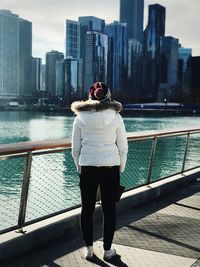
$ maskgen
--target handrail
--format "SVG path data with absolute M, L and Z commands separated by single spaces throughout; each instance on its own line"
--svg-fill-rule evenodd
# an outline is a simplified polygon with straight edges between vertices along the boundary
M 189 162 L 192 145 L 192 135 L 198 134 L 200 134 L 200 129 L 192 129 L 181 129 L 148 131 L 138 132 L 131 132 L 127 133 L 127 138 L 129 142 L 129 152 L 130 157 L 127 166 L 129 166 L 129 174 L 125 172 L 128 178 L 135 170 L 135 164 L 138 152 L 139 166 L 138 173 L 142 172 L 142 177 L 138 176 L 136 180 L 138 181 L 142 178 L 139 183 L 134 184 L 131 176 L 131 185 L 128 185 L 127 190 L 146 184 L 147 185 L 155 181 L 169 177 L 169 175 L 173 175 L 177 174 L 200 167 L 199 162 L 192 165 L 187 163 Z M 62 168 L 68 163 L 72 164 L 73 160 L 69 155 L 70 153 L 69 148 L 71 148 L 71 138 L 64 138 L 62 139 L 26 142 L 22 142 L 11 144 L 4 144 L 0 145 L 0 162 L 2 165 L 2 170 L 8 171 L 18 162 L 12 161 L 9 159 L 23 158 L 20 162 L 20 176 L 22 180 L 21 196 L 20 200 L 18 218 L 18 224 L 10 228 L 17 229 L 21 232 L 23 232 L 23 226 L 42 219 L 45 217 L 49 217 L 67 211 L 62 209 L 42 215 L 39 217 L 32 220 L 26 220 L 28 197 L 31 191 L 29 193 L 29 183 L 35 179 L 40 172 L 36 173 L 35 170 L 42 165 L 42 169 L 45 162 L 50 166 L 50 164 L 54 165 L 53 160 L 58 156 L 57 152 L 62 152 L 65 156 L 54 162 L 58 168 L 62 165 L 61 174 L 66 175 L 66 169 Z M 164 172 L 164 176 L 160 171 L 163 163 L 163 159 L 161 159 L 161 166 L 159 170 L 158 163 L 159 155 L 163 155 L 168 147 L 163 145 L 162 138 L 168 140 L 163 140 L 170 143 L 169 137 L 173 137 L 177 143 L 172 139 L 173 148 L 171 153 L 176 154 L 176 150 L 180 148 L 180 154 L 177 167 L 170 169 L 170 172 Z M 69 179 L 73 176 L 73 172 L 77 172 L 73 164 L 69 166 L 70 172 Z M 40 156 L 45 154 L 50 154 L 44 157 L 44 162 L 42 162 Z M 8 231 L 9 227 L 0 231 L 0 233 Z M 67 210 L 76 207 L 77 203 L 74 206 L 67 208 Z M 132 156 L 131 150 L 134 151 L 134 161 Z M 41 180 L 45 179 L 42 174 Z M 181 138 L 176 139 L 177 136 L 181 136 Z M 9 160 L 9 164 L 6 165 L 7 160 Z M 172 159 L 174 165 L 174 157 L 172 157 Z M 31 184 L 37 188 L 36 184 Z M 199 135 L 197 136 L 198 141 L 199 143 Z M 144 162 L 143 167 L 140 165 Z M 196 138 L 194 138 L 194 142 L 196 142 Z M 168 160 L 168 155 L 165 159 Z M 46 168 L 43 172 L 46 173 Z M 8 166 L 8 170 L 5 168 Z M 159 172 L 157 176 L 157 171 Z
M 37 141 L 21 142 L 9 144 L 4 144 L 0 145 L 0 156 L 11 155 L 15 154 L 31 152 L 36 151 L 52 149 L 59 148 L 70 148 L 71 146 L 71 139 L 69 138 L 64 138 L 62 139 L 61 139 Z M 136 140 L 141 139 L 152 138 L 170 135 L 182 135 L 190 133 L 196 133 L 200 132 L 200 129 L 196 128 L 198 129 L 194 129 L 172 130 L 167 131 L 159 130 L 153 131 L 131 132 L 127 133 L 127 139 L 130 140 Z

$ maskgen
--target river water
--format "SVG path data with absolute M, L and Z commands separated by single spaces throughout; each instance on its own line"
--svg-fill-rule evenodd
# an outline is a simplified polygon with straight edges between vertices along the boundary
M 34 112 L 16 111 L 0 111 L 0 144 L 13 143 L 27 141 L 45 140 L 52 139 L 56 139 L 63 138 L 71 136 L 72 126 L 74 118 L 71 114 L 41 113 Z M 153 130 L 193 128 L 200 128 L 200 116 L 171 116 L 163 115 L 161 116 L 139 115 L 136 116 L 128 117 L 124 117 L 125 127 L 128 132 L 140 131 Z

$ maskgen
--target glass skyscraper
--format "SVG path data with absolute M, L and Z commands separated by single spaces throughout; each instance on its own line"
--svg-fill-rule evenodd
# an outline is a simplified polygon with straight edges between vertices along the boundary
M 26 20 L 20 18 L 19 21 L 19 92 L 20 96 L 28 96 L 30 97 L 32 93 L 31 90 L 31 73 L 32 53 L 32 23 Z
M 178 49 L 179 45 L 178 43 L 178 39 L 174 38 L 170 36 L 166 36 L 161 38 L 160 57 L 161 55 L 160 70 L 160 84 L 158 94 L 158 100 L 161 101 L 164 99 L 170 100 L 172 101 L 176 95 L 178 76 Z
M 133 39 L 139 41 L 142 45 L 143 39 L 143 28 L 144 8 L 144 0 L 120 0 L 120 22 L 123 23 L 127 23 L 127 31 L 128 39 Z
M 56 51 L 46 52 L 46 68 L 45 70 L 46 80 L 45 84 L 47 93 L 50 98 L 55 98 L 56 96 L 56 61 L 58 60 L 62 60 L 64 57 L 63 53 Z
M 158 4 L 154 5 L 150 5 L 149 8 L 148 20 L 148 24 L 144 32 L 144 39 L 143 56 L 144 54 L 143 63 L 144 61 L 143 68 L 143 95 L 152 102 L 157 100 L 158 89 L 160 80 L 160 39 L 164 36 L 165 32 L 165 7 Z
M 7 10 L 0 10 L 0 98 L 14 98 L 19 97 L 19 17 Z
M 66 58 L 70 56 L 70 57 L 77 58 L 79 57 L 79 49 L 80 43 L 79 45 L 80 35 L 80 26 L 78 22 L 76 21 L 70 20 L 66 20 Z
M 181 94 L 185 95 L 189 95 L 191 92 L 191 66 L 192 50 L 191 48 L 187 48 L 179 47 L 178 52 L 179 62 L 179 66 L 178 77 Z
M 109 37 L 109 50 L 108 71 L 109 75 L 108 76 L 108 82 L 109 88 L 113 91 L 111 92 L 121 91 L 125 85 L 124 85 L 127 74 L 127 60 L 128 56 L 127 55 L 128 49 L 127 44 L 128 46 L 127 33 L 127 24 L 115 21 L 114 23 L 109 24 L 105 26 L 105 32 Z
M 85 71 L 84 80 L 85 92 L 87 92 L 89 87 L 95 82 L 98 81 L 102 81 L 106 83 L 107 83 L 107 79 L 108 53 L 108 35 L 101 33 L 93 31 L 88 31 L 86 34 L 86 40 L 85 47 L 86 45 L 85 64 Z

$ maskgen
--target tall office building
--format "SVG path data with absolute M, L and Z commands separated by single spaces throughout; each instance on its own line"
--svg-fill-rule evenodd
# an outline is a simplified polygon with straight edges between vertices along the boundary
M 86 40 L 85 47 L 86 45 L 85 66 L 85 73 L 84 78 L 85 92 L 87 92 L 89 87 L 95 82 L 98 81 L 102 81 L 106 83 L 107 83 L 107 78 L 108 78 L 107 74 L 108 58 L 108 35 L 101 33 L 93 31 L 88 31 L 86 34 Z
M 160 83 L 158 93 L 158 101 L 163 101 L 163 99 L 172 100 L 177 97 L 176 96 L 177 92 L 178 72 L 178 50 L 179 46 L 178 39 L 169 36 L 165 37 L 161 37 L 161 52 L 160 57 L 161 55 L 160 74 Z
M 105 32 L 109 37 L 109 49 L 108 70 L 108 83 L 109 87 L 112 91 L 113 92 L 122 91 L 125 86 L 126 79 L 127 75 L 127 57 L 128 49 L 127 44 L 128 46 L 127 33 L 127 27 L 125 23 L 120 23 L 116 21 L 114 21 L 114 22 L 105 26 Z
M 128 48 L 128 68 L 127 87 L 129 88 L 128 92 L 131 101 L 140 95 L 141 87 L 141 82 L 142 78 L 141 74 L 142 70 L 141 68 L 142 64 L 142 60 L 143 38 L 143 29 L 144 7 L 144 0 L 120 0 L 120 22 L 127 24 Z
M 199 79 L 200 75 L 200 56 L 195 56 L 197 57 L 192 57 L 191 61 L 192 63 L 191 62 L 192 68 L 191 66 L 192 72 L 192 79 L 191 83 L 193 95 L 196 96 L 198 100 L 197 101 L 199 100 L 200 102 L 200 77 Z
M 79 53 L 80 43 L 79 45 L 80 35 L 80 26 L 78 22 L 76 21 L 70 20 L 66 20 L 66 58 L 70 56 L 71 57 L 76 58 L 80 57 Z
M 19 97 L 19 17 L 7 10 L 0 10 L 0 98 L 14 98 Z
M 178 60 L 179 64 L 178 65 L 178 77 L 179 87 L 181 95 L 189 95 L 191 92 L 191 66 L 192 50 L 191 48 L 187 48 L 179 47 L 178 52 Z
M 80 25 L 80 39 L 81 41 L 79 43 L 79 56 L 78 58 L 82 60 L 82 68 L 79 72 L 82 73 L 83 77 L 83 79 L 82 90 L 83 94 L 88 90 L 87 85 L 84 84 L 85 80 L 85 76 L 86 56 L 86 35 L 87 31 L 93 31 L 101 33 L 105 32 L 104 31 L 105 25 L 105 21 L 102 19 L 92 16 L 81 16 L 83 17 L 79 17 L 78 21 Z M 80 67 L 81 65 L 79 65 L 79 69 Z
M 62 60 L 64 57 L 63 53 L 61 53 L 57 51 L 46 52 L 46 66 L 45 73 L 46 79 L 45 86 L 47 93 L 47 95 L 51 98 L 55 98 L 56 96 L 56 61 L 58 60 Z
M 34 95 L 40 92 L 41 88 L 41 67 L 42 59 L 40 58 L 36 58 L 32 57 L 32 66 L 31 79 L 32 85 L 31 87 L 32 95 Z
M 57 60 L 56 63 L 56 89 L 55 96 L 61 98 L 65 97 L 64 96 L 65 86 L 65 60 L 63 59 L 61 60 Z
M 120 22 L 123 23 L 127 23 L 127 31 L 128 39 L 133 39 L 140 42 L 142 45 L 143 41 L 143 28 L 144 8 L 144 0 L 120 0 Z
M 31 92 L 31 75 L 32 55 L 32 23 L 26 20 L 20 18 L 19 21 L 19 92 L 20 96 L 28 96 L 30 97 L 32 93 Z
M 160 81 L 160 39 L 164 36 L 165 32 L 165 7 L 158 4 L 154 4 L 149 6 L 148 23 L 144 32 L 143 63 L 144 61 L 143 68 L 143 96 L 152 102 L 157 100 L 158 89 Z

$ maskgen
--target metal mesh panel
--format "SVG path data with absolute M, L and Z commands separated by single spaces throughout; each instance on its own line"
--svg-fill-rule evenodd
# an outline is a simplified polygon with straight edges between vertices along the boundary
M 153 165 L 151 181 L 153 181 L 161 179 L 181 172 L 182 168 L 183 161 L 186 142 L 186 136 L 172 136 L 168 137 L 161 137 L 157 139 L 155 158 L 154 157 Z
M 145 140 L 129 141 L 129 148 L 128 152 L 127 163 L 125 172 L 121 175 L 121 183 L 128 189 L 147 183 L 147 179 L 149 164 L 151 153 L 152 143 L 152 139 L 149 139 Z
M 28 199 L 27 207 L 26 222 L 41 217 L 69 208 L 76 206 L 80 204 L 80 196 L 78 183 L 79 183 L 78 175 L 75 168 L 71 154 L 71 150 L 66 150 L 68 151 L 58 153 L 54 153 L 41 155 L 35 155 L 32 162 L 30 183 Z
M 18 158 L 12 159 L 6 158 L 6 160 L 0 160 L 0 232 L 4 229 L 12 227 L 17 225 L 18 221 L 19 207 L 21 193 L 22 181 L 24 169 L 24 165 L 25 159 L 23 158 Z
M 189 169 L 194 168 L 200 166 L 200 135 L 199 133 L 197 134 L 191 134 L 190 136 L 188 150 L 186 160 L 185 169 Z

